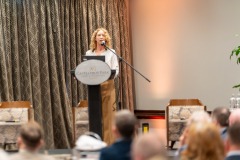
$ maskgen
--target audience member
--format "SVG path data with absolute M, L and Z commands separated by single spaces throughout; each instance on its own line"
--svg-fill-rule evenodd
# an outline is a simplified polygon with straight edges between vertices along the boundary
M 45 155 L 41 154 L 38 152 L 42 146 L 44 142 L 43 141 L 43 132 L 39 124 L 33 121 L 23 124 L 20 130 L 20 135 L 18 139 L 19 152 L 10 156 L 11 159 L 14 160 L 52 160 L 55 158 Z
M 176 151 L 175 156 L 176 159 L 179 159 L 182 151 L 184 151 L 187 147 L 186 140 L 188 136 L 188 130 L 189 126 L 195 123 L 204 122 L 202 123 L 207 123 L 211 122 L 211 119 L 209 115 L 206 111 L 194 111 L 196 112 L 192 113 L 188 120 L 185 128 L 182 134 L 179 139 L 179 149 Z
M 236 122 L 240 122 L 240 109 L 235 109 L 237 110 L 232 111 L 229 117 L 229 126 L 233 125 L 232 124 Z
M 180 137 L 179 142 L 180 140 L 180 145 L 178 153 L 179 152 L 180 152 L 186 148 L 185 142 L 186 138 L 188 135 L 188 127 L 192 124 L 200 122 L 204 122 L 202 123 L 207 122 L 205 123 L 211 122 L 211 119 L 209 115 L 206 111 L 197 111 L 195 112 L 190 116 L 188 120 L 185 128 L 182 135 Z
M 228 130 L 227 135 L 228 133 L 227 139 L 225 145 L 226 150 L 227 154 L 227 155 L 225 160 L 240 160 L 240 123 L 238 122 L 233 124 L 228 128 Z
M 220 130 L 220 134 L 223 140 L 225 141 L 227 136 L 227 129 L 229 125 L 229 119 L 230 113 L 231 113 L 229 109 L 225 107 L 219 107 L 215 108 L 212 112 L 212 115 L 211 115 L 213 123 L 214 123 L 218 126 Z
M 225 155 L 224 152 L 224 145 L 222 140 L 221 139 L 217 126 L 212 123 L 208 122 L 209 123 L 197 122 L 199 123 L 194 123 L 189 126 L 188 129 L 188 134 L 186 139 L 186 143 L 187 147 L 186 148 L 181 154 L 181 160 L 223 160 Z
M 135 138 L 132 145 L 132 160 L 165 160 L 166 158 L 166 151 L 164 147 L 164 145 L 161 139 L 159 134 L 154 132 L 150 132 L 141 135 Z
M 200 110 L 201 111 L 196 111 L 192 113 L 187 122 L 187 126 L 188 126 L 194 123 L 199 122 L 211 122 L 211 119 L 209 115 L 206 111 Z
M 118 111 L 115 115 L 114 124 L 112 128 L 113 134 L 115 135 L 116 139 L 115 143 L 112 144 L 112 145 L 101 150 L 100 155 L 100 160 L 131 160 L 130 153 L 132 141 L 136 128 L 137 121 L 136 118 L 133 113 L 128 110 L 120 110 L 122 111 Z

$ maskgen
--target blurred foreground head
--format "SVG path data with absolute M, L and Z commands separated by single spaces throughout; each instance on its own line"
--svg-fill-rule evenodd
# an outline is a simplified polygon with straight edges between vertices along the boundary
M 187 122 L 187 125 L 190 125 L 194 123 L 201 122 L 211 122 L 211 119 L 209 115 L 206 111 L 197 111 L 193 112 L 193 113 L 189 118 Z
M 229 127 L 227 133 L 228 131 L 228 135 L 226 145 L 226 150 L 229 151 L 233 150 L 234 151 L 239 151 L 240 149 L 240 122 L 236 122 L 234 123 Z
M 204 159 L 213 160 L 223 160 L 225 155 L 224 152 L 224 145 L 220 136 L 218 128 L 215 124 L 208 122 L 198 122 L 191 124 L 188 128 L 188 133 L 186 137 L 186 141 L 187 149 L 183 151 L 181 155 L 181 159 L 186 160 L 192 159 L 193 160 L 206 160 Z
M 31 151 L 35 151 L 39 149 L 40 149 L 43 144 L 43 133 L 42 129 L 38 123 L 33 121 L 31 121 L 21 126 L 20 133 L 20 135 L 18 139 L 18 144 L 20 149 L 25 149 Z
M 180 148 L 185 145 L 186 145 L 186 139 L 188 135 L 188 130 L 189 126 L 191 126 L 193 124 L 201 122 L 203 123 L 207 123 L 211 122 L 211 119 L 209 115 L 206 111 L 196 111 L 194 112 L 193 112 L 187 121 L 186 128 L 185 128 L 183 133 L 180 137 L 179 139 L 180 143 Z
M 166 158 L 166 150 L 165 150 L 163 142 L 158 132 L 150 132 L 148 133 L 147 133 L 140 135 L 134 139 L 134 141 L 132 145 L 132 159 L 135 160 L 148 160 L 152 159 L 165 160 Z
M 117 112 L 116 111 L 114 122 L 113 130 L 117 138 L 130 139 L 132 138 L 136 130 L 136 128 L 137 120 L 135 116 L 131 111 L 127 110 L 121 110 Z
M 213 110 L 211 115 L 212 117 L 213 122 L 220 126 L 221 127 L 228 127 L 229 125 L 229 117 L 231 112 L 230 111 L 227 107 L 218 107 Z
M 235 109 L 237 110 L 232 111 L 229 117 L 229 125 L 231 125 L 237 122 L 240 123 L 240 109 Z

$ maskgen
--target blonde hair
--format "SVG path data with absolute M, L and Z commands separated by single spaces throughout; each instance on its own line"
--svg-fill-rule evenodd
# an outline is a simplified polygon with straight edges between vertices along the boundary
M 224 155 L 225 157 L 224 150 L 224 145 L 222 140 L 218 129 L 217 126 L 212 123 L 208 122 L 209 123 L 204 122 L 205 123 L 201 122 L 197 123 L 194 123 L 190 125 L 188 129 L 188 133 L 186 141 L 187 149 L 182 152 L 181 156 L 181 160 L 224 160 Z
M 93 33 L 91 39 L 90 48 L 93 52 L 96 48 L 97 46 L 96 38 L 97 34 L 100 30 L 104 32 L 105 36 L 105 40 L 106 46 L 110 48 L 112 47 L 111 40 L 110 36 L 108 32 L 105 28 L 100 28 L 96 29 Z

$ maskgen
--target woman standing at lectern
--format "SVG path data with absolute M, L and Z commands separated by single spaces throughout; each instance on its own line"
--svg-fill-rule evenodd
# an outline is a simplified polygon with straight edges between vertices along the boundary
M 115 80 L 111 79 L 101 84 L 102 107 L 102 116 L 103 128 L 102 126 L 103 134 L 103 139 L 106 143 L 110 144 L 114 142 L 114 138 L 112 134 L 112 121 L 114 114 L 116 110 L 116 97 L 115 90 L 114 81 Z M 98 28 L 98 29 L 94 31 L 91 38 L 90 48 L 91 49 L 86 52 L 86 55 L 95 56 L 105 56 L 105 62 L 109 65 L 112 70 L 116 70 L 115 78 L 118 75 L 119 71 L 118 59 L 116 55 L 106 48 L 105 47 L 102 43 L 106 43 L 104 44 L 109 48 L 111 48 L 111 39 L 107 30 L 103 28 Z

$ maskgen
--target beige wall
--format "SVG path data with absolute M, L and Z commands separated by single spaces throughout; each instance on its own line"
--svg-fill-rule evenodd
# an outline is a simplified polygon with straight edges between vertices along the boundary
M 132 24 L 134 64 L 135 68 L 147 77 L 153 82 L 149 83 L 139 75 L 135 73 L 136 103 L 135 108 L 140 110 L 157 109 L 164 110 L 170 98 L 198 98 L 211 110 L 215 107 L 221 105 L 228 106 L 229 98 L 232 93 L 236 93 L 239 91 L 231 87 L 240 82 L 240 66 L 235 63 L 235 59 L 229 61 L 229 56 L 233 48 L 240 44 L 240 12 L 239 8 L 240 4 L 239 0 L 178 0 L 131 0 Z

